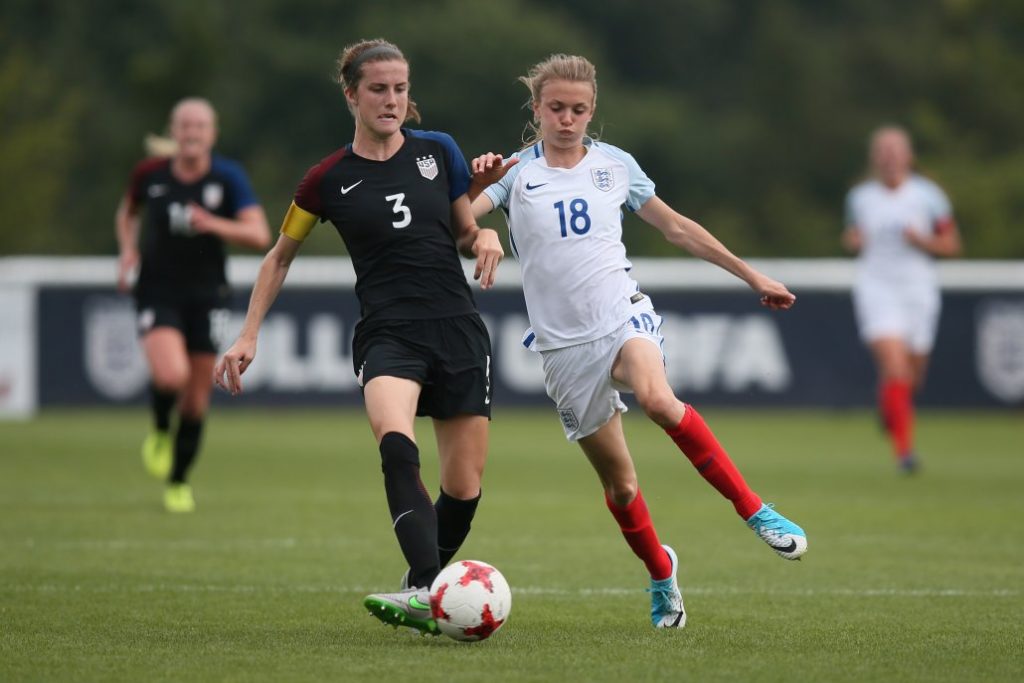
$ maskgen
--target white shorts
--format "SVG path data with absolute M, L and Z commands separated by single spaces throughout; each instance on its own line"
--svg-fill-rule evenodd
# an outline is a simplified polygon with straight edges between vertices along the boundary
M 645 297 L 632 305 L 631 314 L 621 327 L 606 336 L 591 342 L 541 352 L 545 377 L 545 387 L 548 395 L 555 402 L 567 439 L 575 441 L 594 433 L 608 422 L 617 411 L 625 412 L 627 408 L 620 398 L 619 391 L 631 391 L 611 378 L 611 369 L 620 349 L 629 339 L 640 338 L 648 340 L 662 350 L 663 338 L 660 333 L 662 318 L 654 310 L 649 297 Z
M 867 344 L 881 338 L 893 337 L 903 339 L 913 353 L 928 354 L 933 348 L 941 307 L 940 295 L 937 288 L 930 286 L 895 286 L 886 283 L 863 280 L 858 280 L 853 287 L 853 303 L 861 339 Z

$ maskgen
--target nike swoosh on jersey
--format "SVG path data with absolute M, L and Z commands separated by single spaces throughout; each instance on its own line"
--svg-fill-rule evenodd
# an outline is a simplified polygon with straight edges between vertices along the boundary
M 546 185 L 550 183 L 542 183 L 531 185 L 528 181 L 525 186 L 527 190 L 532 190 Z
M 352 190 L 357 186 L 363 182 L 362 179 L 347 187 L 342 186 L 340 189 L 342 195 L 345 195 Z

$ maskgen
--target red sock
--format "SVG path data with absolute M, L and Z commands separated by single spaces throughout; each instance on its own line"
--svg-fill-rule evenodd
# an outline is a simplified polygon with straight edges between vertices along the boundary
M 889 432 L 893 444 L 894 452 L 897 457 L 904 457 L 910 454 L 912 450 L 913 414 L 912 391 L 910 383 L 902 380 L 887 380 L 882 385 L 879 398 L 881 411 Z
M 704 478 L 725 497 L 732 502 L 737 512 L 745 521 L 760 509 L 762 502 L 759 496 L 748 487 L 742 476 L 700 415 L 692 406 L 687 404 L 684 416 L 676 427 L 666 430 L 668 434 Z
M 672 571 L 670 559 L 661 545 L 649 514 L 648 508 L 639 490 L 634 500 L 624 507 L 619 507 L 606 495 L 606 504 L 617 522 L 624 537 L 633 551 L 645 564 L 652 578 L 656 580 L 668 578 Z

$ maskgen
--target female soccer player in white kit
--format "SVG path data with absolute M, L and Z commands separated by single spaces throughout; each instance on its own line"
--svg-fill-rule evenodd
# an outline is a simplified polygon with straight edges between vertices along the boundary
M 676 577 L 677 557 L 673 549 L 660 543 L 641 493 L 622 428 L 620 390 L 632 391 L 645 413 L 666 431 L 706 480 L 730 500 L 748 525 L 784 559 L 798 559 L 808 547 L 805 533 L 753 493 L 694 407 L 678 401 L 666 379 L 660 331 L 661 318 L 631 276 L 622 238 L 621 210 L 625 207 L 662 232 L 670 242 L 735 274 L 760 295 L 762 304 L 774 309 L 788 309 L 796 299 L 783 285 L 759 273 L 737 257 L 698 224 L 676 213 L 654 194 L 654 185 L 628 153 L 586 136 L 596 103 L 596 71 L 584 57 L 553 55 L 520 79 L 531 89 L 536 138 L 504 164 L 501 155 L 487 154 L 472 160 L 476 180 L 493 183 L 472 203 L 477 217 L 500 206 L 507 215 L 512 249 L 521 263 L 525 297 L 532 328 L 523 342 L 542 354 L 547 392 L 555 403 L 568 439 L 578 442 L 600 477 L 608 506 L 627 541 L 651 574 L 652 622 L 657 628 L 682 628 L 686 617 Z
M 859 254 L 853 299 L 860 336 L 872 351 L 879 377 L 878 406 L 900 468 L 909 474 L 919 466 L 913 448 L 913 394 L 922 384 L 935 337 L 941 304 L 933 257 L 959 255 L 961 242 L 948 198 L 935 183 L 913 172 L 913 153 L 909 136 L 901 127 L 885 126 L 872 133 L 869 152 L 872 177 L 852 188 L 846 199 L 846 226 L 842 240 L 846 249 Z

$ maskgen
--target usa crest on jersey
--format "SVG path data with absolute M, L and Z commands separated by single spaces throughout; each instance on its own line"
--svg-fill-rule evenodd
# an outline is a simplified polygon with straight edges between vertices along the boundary
M 607 168 L 595 168 L 591 170 L 593 184 L 601 191 L 607 192 L 613 189 L 615 182 L 613 172 Z
M 207 183 L 203 188 L 203 205 L 210 210 L 215 210 L 219 208 L 223 199 L 223 186 L 218 183 Z
M 433 180 L 438 174 L 438 166 L 432 154 L 425 157 L 417 157 L 417 165 L 420 172 L 423 177 L 429 180 Z

